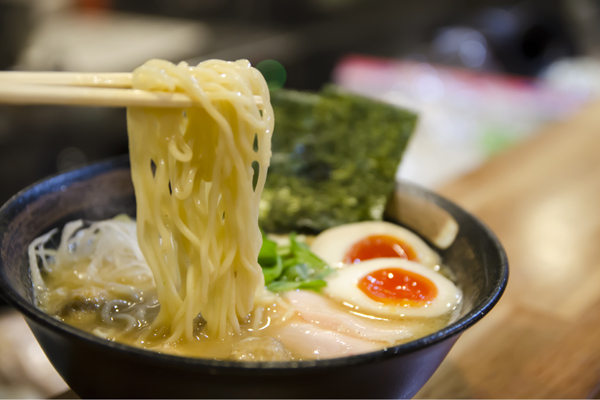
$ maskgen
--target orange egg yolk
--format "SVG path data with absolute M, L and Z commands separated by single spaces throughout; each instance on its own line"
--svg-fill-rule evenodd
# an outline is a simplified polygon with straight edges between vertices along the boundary
M 418 261 L 417 256 L 411 246 L 392 236 L 384 235 L 371 235 L 355 243 L 347 253 L 344 262 L 347 263 L 356 263 L 367 260 L 378 258 L 402 258 L 414 261 Z
M 416 302 L 429 302 L 435 299 L 438 293 L 437 288 L 433 282 L 427 278 L 416 273 L 398 268 L 385 268 L 370 273 L 361 279 L 358 283 L 358 287 L 368 296 L 372 299 L 379 302 L 390 304 L 390 303 L 401 304 Z

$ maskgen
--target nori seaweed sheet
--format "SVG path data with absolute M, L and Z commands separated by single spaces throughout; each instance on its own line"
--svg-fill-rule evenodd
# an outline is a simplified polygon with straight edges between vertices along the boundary
M 272 143 L 273 153 L 260 208 L 260 226 L 267 232 L 284 232 L 295 231 L 313 233 L 341 224 L 367 220 L 381 219 L 387 198 L 394 190 L 395 174 L 403 153 L 416 124 L 417 116 L 413 113 L 394 106 L 358 96 L 345 93 L 330 85 L 318 94 L 285 90 L 278 90 L 270 93 L 275 115 L 275 127 Z

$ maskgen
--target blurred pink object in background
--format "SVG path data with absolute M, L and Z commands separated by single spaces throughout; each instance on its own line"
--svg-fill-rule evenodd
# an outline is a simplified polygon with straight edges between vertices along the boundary
M 343 59 L 337 64 L 334 74 L 334 81 L 339 85 L 353 92 L 414 110 L 420 114 L 419 124 L 397 176 L 431 188 L 436 188 L 479 166 L 488 158 L 533 135 L 542 124 L 564 118 L 570 115 L 588 100 L 589 96 L 574 90 L 557 89 L 544 80 L 476 72 L 409 61 L 393 60 L 352 55 Z

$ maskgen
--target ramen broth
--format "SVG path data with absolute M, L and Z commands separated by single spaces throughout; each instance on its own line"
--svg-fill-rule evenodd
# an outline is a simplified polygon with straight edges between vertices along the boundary
M 283 305 L 274 303 L 265 307 L 259 324 L 253 325 L 254 314 L 242 326 L 241 332 L 225 339 L 211 339 L 204 336 L 200 332 L 196 332 L 196 341 L 180 341 L 172 344 L 163 342 L 164 336 L 152 337 L 140 342 L 138 336 L 139 330 L 124 333 L 125 322 L 120 326 L 107 325 L 102 320 L 98 306 L 87 303 L 84 308 L 80 302 L 68 305 L 62 310 L 60 320 L 79 329 L 114 341 L 170 354 L 202 358 L 231 359 L 254 361 L 305 360 L 323 358 L 319 355 L 327 350 L 322 348 L 323 343 L 297 343 L 294 338 L 285 340 L 289 336 L 282 333 L 282 326 L 290 326 L 296 323 L 306 324 L 308 323 L 295 313 L 281 323 L 281 316 L 291 309 Z M 427 335 L 446 326 L 451 318 L 451 314 L 433 318 L 387 319 L 378 320 L 368 315 L 364 315 L 332 300 L 327 298 L 328 306 L 343 315 L 347 314 L 366 319 L 384 329 L 389 329 L 393 324 L 402 327 L 410 326 L 415 334 L 409 338 L 402 338 L 392 343 L 384 342 L 373 342 L 376 346 L 364 346 L 370 350 L 388 347 L 411 341 Z M 249 338 L 272 338 L 278 341 L 264 341 L 259 349 L 250 342 L 243 341 Z M 149 320 L 158 310 L 158 305 L 148 314 Z M 140 321 L 140 327 L 146 327 L 151 321 Z M 252 354 L 249 358 L 244 351 L 246 347 Z M 289 354 L 281 350 L 278 342 L 282 344 Z M 338 356 L 353 354 L 352 353 L 336 355 Z M 125 307 L 136 307 L 134 304 Z M 309 331 L 308 325 L 304 330 Z
M 376 350 L 408 342 L 427 335 L 444 327 L 457 315 L 459 308 L 438 317 L 415 317 L 383 318 L 365 313 L 359 309 L 335 300 L 324 294 L 306 291 L 295 291 L 276 294 L 263 289 L 258 295 L 254 310 L 240 325 L 240 332 L 224 338 L 211 338 L 203 333 L 204 322 L 200 316 L 195 322 L 194 340 L 165 341 L 166 335 L 156 331 L 142 338 L 140 333 L 149 329 L 160 308 L 152 279 L 149 275 L 141 274 L 119 279 L 115 284 L 123 285 L 123 290 L 119 293 L 119 287 L 112 287 L 110 293 L 105 289 L 86 282 L 85 272 L 89 267 L 89 260 L 85 259 L 73 263 L 70 267 L 41 272 L 47 289 L 38 296 L 40 308 L 64 322 L 81 330 L 106 339 L 169 354 L 202 358 L 248 361 L 275 361 L 319 359 L 352 355 Z M 303 299 L 318 301 L 318 316 L 313 312 L 303 315 Z M 440 273 L 451 278 L 451 271 L 446 267 L 441 267 Z M 365 331 L 363 335 L 352 332 L 352 326 L 358 326 Z M 133 286 L 139 289 L 134 297 L 126 288 Z M 126 319 L 122 315 L 132 315 L 135 319 L 134 326 Z M 406 332 L 411 334 L 394 338 L 393 332 Z M 278 235 L 275 240 L 285 243 L 286 235 Z M 299 238 L 308 243 L 312 242 L 313 236 Z M 101 266 L 106 270 L 116 267 L 109 263 Z M 392 332 L 382 340 L 380 332 Z M 346 318 L 352 318 L 352 323 L 344 325 Z M 327 326 L 335 313 L 333 325 Z

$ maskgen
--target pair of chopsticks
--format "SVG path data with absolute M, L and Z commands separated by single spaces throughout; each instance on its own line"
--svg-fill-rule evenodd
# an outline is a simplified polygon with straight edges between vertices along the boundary
M 151 107 L 192 107 L 198 104 L 184 94 L 131 89 L 132 73 L 83 73 L 61 72 L 0 72 L 0 103 L 24 105 L 64 105 L 87 106 L 122 107 L 136 106 Z M 258 106 L 262 105 L 262 98 L 254 96 Z

